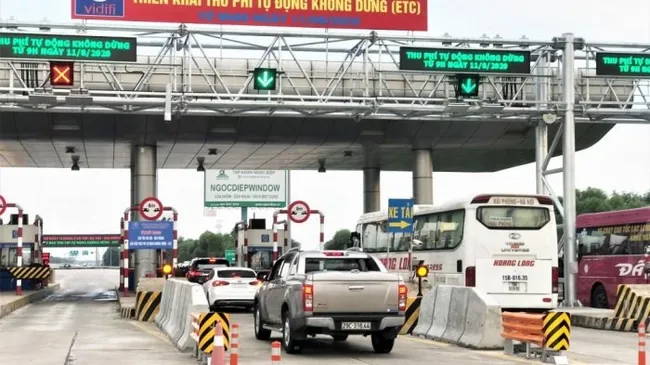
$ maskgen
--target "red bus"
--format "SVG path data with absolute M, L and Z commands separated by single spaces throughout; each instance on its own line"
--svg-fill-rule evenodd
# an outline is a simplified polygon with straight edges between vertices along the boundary
M 650 250 L 650 207 L 579 215 L 576 220 L 578 251 L 577 295 L 583 305 L 599 308 L 613 308 L 616 300 L 616 292 L 618 284 L 648 284 L 650 276 L 645 269 L 646 261 L 650 267 L 648 257 Z

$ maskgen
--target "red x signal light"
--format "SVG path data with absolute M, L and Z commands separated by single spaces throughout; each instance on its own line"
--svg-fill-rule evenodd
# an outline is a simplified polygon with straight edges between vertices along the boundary
M 50 62 L 50 82 L 51 86 L 74 86 L 74 62 Z

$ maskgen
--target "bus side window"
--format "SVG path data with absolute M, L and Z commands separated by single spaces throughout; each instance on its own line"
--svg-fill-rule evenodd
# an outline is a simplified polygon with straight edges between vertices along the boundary
M 366 224 L 363 228 L 363 240 L 364 248 L 363 246 L 364 251 L 369 252 L 376 252 L 377 248 L 378 228 L 376 224 Z

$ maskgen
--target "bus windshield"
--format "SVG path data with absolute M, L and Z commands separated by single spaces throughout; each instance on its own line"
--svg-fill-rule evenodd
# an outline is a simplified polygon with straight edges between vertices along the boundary
M 490 229 L 540 229 L 550 222 L 550 213 L 548 208 L 542 207 L 500 206 L 482 206 L 477 209 L 477 220 Z

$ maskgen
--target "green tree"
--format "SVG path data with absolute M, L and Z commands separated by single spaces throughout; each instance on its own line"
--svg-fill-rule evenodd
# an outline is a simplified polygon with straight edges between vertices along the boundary
M 350 240 L 350 236 L 351 232 L 347 229 L 339 229 L 330 240 L 325 243 L 324 248 L 327 250 L 342 250 L 347 247 Z
M 628 192 L 619 193 L 615 191 L 610 195 L 601 189 L 589 187 L 584 190 L 580 190 L 576 189 L 576 215 L 587 213 L 591 213 L 618 210 L 638 208 L 650 205 L 650 190 L 647 194 L 626 193 Z M 556 218 L 559 224 L 563 222 L 560 212 L 556 208 Z M 562 204 L 563 202 L 562 196 L 559 199 Z
M 103 266 L 119 266 L 120 255 L 119 248 L 117 247 L 110 247 L 104 252 L 102 262 L 103 262 Z

